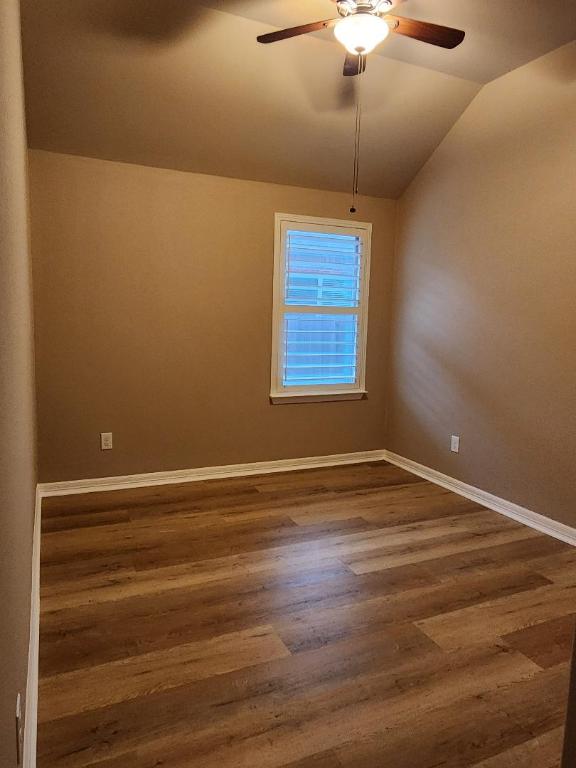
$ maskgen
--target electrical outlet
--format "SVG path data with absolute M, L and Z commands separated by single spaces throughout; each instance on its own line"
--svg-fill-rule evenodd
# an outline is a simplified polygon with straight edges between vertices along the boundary
M 460 440 L 460 436 L 458 435 L 452 435 L 451 438 L 451 443 L 450 448 L 452 452 L 457 453 L 459 452 Z
M 113 449 L 113 432 L 104 432 L 100 434 L 100 444 L 101 450 L 109 450 Z
M 24 734 L 21 703 L 21 694 L 18 692 L 16 703 L 16 714 L 15 718 L 16 736 L 16 753 L 17 765 L 22 765 L 23 749 L 23 738 Z

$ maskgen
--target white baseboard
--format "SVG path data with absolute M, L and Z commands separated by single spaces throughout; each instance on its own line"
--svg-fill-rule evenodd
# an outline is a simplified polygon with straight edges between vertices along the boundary
M 75 480 L 40 484 L 39 488 L 42 496 L 55 496 L 161 485 L 182 483 L 220 478 L 226 478 L 282 472 L 360 463 L 383 460 L 385 451 L 380 450 L 322 456 L 288 459 L 168 471 L 120 476 Z
M 36 763 L 37 722 L 39 671 L 38 672 L 39 649 L 40 593 L 40 544 L 41 522 L 41 505 L 42 495 L 39 487 L 37 487 L 36 494 L 33 536 L 31 592 L 30 625 L 28 664 L 27 684 L 26 689 L 23 764 L 23 768 L 35 768 Z
M 411 460 L 398 455 L 385 449 L 381 454 L 383 459 L 427 480 L 441 486 L 530 527 L 576 547 L 576 529 L 494 495 Z
M 360 463 L 385 460 L 419 476 L 542 532 L 572 545 L 576 545 L 576 529 L 513 503 L 387 450 L 374 450 L 361 452 L 218 466 L 109 477 L 76 480 L 39 484 L 40 496 L 55 496 L 190 482 L 211 479 L 236 477 Z

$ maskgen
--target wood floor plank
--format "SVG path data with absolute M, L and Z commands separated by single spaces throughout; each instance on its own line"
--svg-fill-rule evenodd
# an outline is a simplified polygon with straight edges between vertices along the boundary
M 566 654 L 576 587 L 576 550 L 382 461 L 357 465 L 52 498 L 43 504 L 38 768 L 366 768 L 462 768 L 557 767 L 560 745 L 554 734 L 563 724 L 568 673 Z
M 196 765 L 211 768 L 218 765 L 246 767 L 252 763 L 265 768 L 274 768 L 304 759 L 311 753 L 329 750 L 353 738 L 358 739 L 368 737 L 383 728 L 382 714 L 386 711 L 386 728 L 409 728 L 413 721 L 416 703 L 422 698 L 422 707 L 418 706 L 418 717 L 424 717 L 438 706 L 444 707 L 450 702 L 465 700 L 494 685 L 496 679 L 503 684 L 524 679 L 534 674 L 535 667 L 520 655 L 511 656 L 498 649 L 491 649 L 479 654 L 443 660 L 435 669 L 426 663 L 413 666 L 402 677 L 406 684 L 398 685 L 400 669 L 385 671 L 360 685 L 353 681 L 337 689 L 311 690 L 305 697 L 291 698 L 280 697 L 272 691 L 261 701 L 250 700 L 249 709 L 236 705 L 228 713 L 218 710 L 212 714 L 213 722 L 199 720 L 194 727 L 167 728 L 162 735 L 155 734 L 141 742 L 138 751 L 141 766 L 154 765 L 156 760 L 163 760 L 170 765 L 185 766 L 193 753 Z M 478 664 L 478 675 L 471 674 L 470 662 Z M 61 765 L 78 765 L 82 763 L 65 761 Z M 115 718 L 110 727 L 118 727 Z
M 513 720 L 532 737 L 561 726 L 564 722 L 568 689 L 568 664 L 563 664 L 540 672 L 532 677 L 510 684 L 504 683 L 487 691 L 482 697 L 487 706 Z
M 111 758 L 96 762 L 84 763 L 81 764 L 86 768 L 139 768 L 141 764 L 138 752 L 135 750 L 128 753 L 123 753 Z
M 576 583 L 576 548 L 572 547 L 556 553 L 554 556 L 546 556 L 539 558 L 539 561 L 534 565 L 534 569 L 555 583 L 568 585 Z
M 563 729 L 559 728 L 508 749 L 492 757 L 475 764 L 473 768 L 519 768 L 560 768 L 560 759 L 563 735 Z
M 41 762 L 57 764 L 61 768 L 75 768 L 85 761 L 96 761 L 112 754 L 123 754 L 169 733 L 175 734 L 189 730 L 191 721 L 196 731 L 207 728 L 215 722 L 232 730 L 248 709 L 252 714 L 254 728 L 263 723 L 270 711 L 286 710 L 300 700 L 307 701 L 312 694 L 337 697 L 341 689 L 360 686 L 365 678 L 382 673 L 401 675 L 406 669 L 432 664 L 442 655 L 437 646 L 411 624 L 391 627 L 385 631 L 308 652 L 297 657 L 289 656 L 250 668 L 250 674 L 242 670 L 152 694 L 144 699 L 124 701 L 109 707 L 80 713 L 65 718 L 44 723 L 39 731 L 39 755 Z M 69 750 L 72 742 L 76 749 Z
M 437 584 L 428 574 L 419 572 L 410 565 L 408 575 L 401 572 L 338 576 L 339 570 L 328 570 L 326 581 L 303 570 L 302 576 L 282 576 L 275 586 L 267 575 L 214 584 L 201 590 L 174 590 L 163 593 L 161 610 L 156 595 L 139 596 L 114 602 L 112 612 L 108 604 L 96 603 L 42 615 L 40 665 L 44 675 L 170 647 L 175 644 L 202 640 L 219 633 L 237 631 L 268 622 L 272 622 L 291 651 L 299 651 L 388 626 L 396 622 L 412 621 L 478 603 L 498 596 L 535 588 L 549 583 L 543 576 L 510 570 L 491 575 L 464 577 L 448 585 Z M 196 621 L 189 621 L 192 613 Z
M 88 512 L 84 514 L 75 511 L 71 514 L 47 515 L 42 515 L 42 534 L 62 531 L 76 530 L 83 528 L 98 526 L 107 526 L 113 524 L 125 524 L 130 522 L 130 517 L 128 512 L 124 510 L 111 510 L 106 512 L 100 511 L 93 513 Z
M 572 613 L 564 616 L 539 623 L 516 631 L 503 636 L 503 640 L 511 647 L 521 652 L 544 669 L 563 663 L 567 663 L 570 659 L 573 641 L 576 615 Z
M 112 606 L 104 600 L 42 613 L 40 666 L 43 674 L 48 675 L 71 669 L 165 648 L 175 644 L 202 640 L 219 633 L 236 631 L 264 623 L 261 619 L 279 621 L 293 615 L 321 612 L 330 608 L 345 607 L 360 600 L 386 595 L 404 594 L 418 588 L 429 590 L 435 579 L 413 565 L 391 574 L 370 574 L 358 578 L 338 562 L 317 568 L 282 569 L 274 574 L 265 572 L 202 585 L 201 589 L 169 589 L 170 583 L 165 584 L 168 589 L 160 595 L 144 592 L 116 601 Z M 543 577 L 537 576 L 510 579 L 508 574 L 508 581 L 498 580 L 498 591 L 507 584 L 509 588 L 520 589 L 539 583 L 547 583 Z M 468 586 L 468 594 L 479 595 L 476 581 Z
M 457 650 L 479 642 L 490 642 L 507 634 L 553 619 L 572 614 L 576 603 L 576 585 L 546 585 L 534 590 L 498 598 L 473 607 L 468 607 L 418 621 L 417 625 L 445 650 Z
M 488 649 L 479 654 L 448 657 L 433 670 L 422 665 L 399 677 L 397 673 L 384 672 L 358 685 L 354 683 L 339 689 L 338 694 L 314 693 L 281 708 L 267 706 L 255 721 L 254 711 L 241 713 L 227 723 L 221 721 L 207 728 L 179 733 L 176 739 L 169 737 L 153 740 L 139 749 L 146 766 L 164 754 L 172 766 L 185 766 L 192 752 L 195 756 L 195 766 L 202 768 L 246 768 L 253 765 L 256 754 L 258 768 L 278 768 L 286 762 L 303 759 L 312 751 L 333 750 L 350 740 L 357 740 L 369 737 L 383 728 L 383 712 L 387 728 L 411 727 L 416 710 L 420 719 L 439 707 L 477 695 L 494 685 L 497 680 L 503 683 L 521 680 L 534 675 L 538 668 L 520 654 L 503 653 L 500 649 Z M 476 666 L 476 675 L 471 672 L 471 665 Z
M 551 579 L 537 566 L 543 557 L 556 556 L 564 552 L 566 545 L 555 539 L 538 536 L 504 543 L 491 545 L 484 541 L 485 546 L 477 549 L 454 553 L 418 563 L 420 567 L 426 570 L 441 580 L 451 581 L 456 580 L 464 575 L 479 574 L 495 574 L 503 570 L 514 569 L 519 573 L 523 570 L 532 574 L 537 573 L 544 576 L 550 583 Z
M 83 528 L 52 532 L 47 532 L 42 535 L 42 560 L 45 565 L 64 563 L 74 560 L 86 558 L 100 557 L 111 554 L 136 554 L 140 547 L 134 536 L 129 523 L 114 523 L 106 526 L 94 526 L 89 529 L 89 536 Z
M 466 768 L 477 760 L 500 753 L 503 749 L 525 742 L 529 737 L 526 731 L 516 722 L 505 714 L 492 711 L 478 695 L 429 712 L 425 718 L 418 717 L 416 729 L 408 728 L 385 728 L 364 740 L 350 741 L 337 748 L 336 752 L 343 768 L 365 768 L 369 766 L 393 766 L 397 768 L 438 768 Z M 470 733 L 470 723 L 475 723 L 474 734 Z
M 386 728 L 367 739 L 349 742 L 335 750 L 344 768 L 363 768 L 367 766 L 392 765 L 396 768 L 466 768 L 556 728 L 558 718 L 562 713 L 566 697 L 566 674 L 557 669 L 545 671 L 523 680 L 497 686 L 483 694 L 454 702 L 427 714 L 426 718 L 418 718 L 416 734 L 414 728 L 400 729 Z M 519 762 L 517 768 L 523 768 L 523 763 Z
M 454 532 L 450 535 L 430 536 L 430 540 L 426 542 L 423 537 L 412 537 L 407 539 L 408 543 L 404 550 L 388 545 L 358 554 L 347 556 L 345 560 L 353 571 L 358 575 L 391 568 L 410 563 L 423 562 L 465 552 L 471 552 L 475 550 L 506 543 L 519 541 L 536 536 L 534 532 L 513 527 L 501 530 L 487 531 L 481 538 L 473 533 L 461 532 Z
M 39 722 L 55 719 L 86 710 L 148 695 L 156 691 L 175 687 L 197 680 L 252 666 L 289 655 L 289 652 L 271 627 L 263 626 L 228 635 L 218 636 L 206 641 L 175 646 L 168 650 L 139 655 L 101 665 L 88 667 L 40 679 L 40 695 L 44 706 L 40 707 Z
M 342 768 L 342 765 L 333 751 L 328 751 L 293 762 L 281 767 L 284 768 Z
M 42 563 L 42 574 L 41 589 L 43 594 L 62 594 L 75 591 L 75 587 L 81 589 L 88 585 L 96 586 L 100 584 L 106 584 L 117 579 L 123 579 L 136 572 L 130 553 L 123 552 L 119 553 L 112 551 L 89 557 L 78 558 L 71 562 L 52 564 Z
M 163 536 L 152 529 L 142 533 L 140 550 L 134 554 L 135 566 L 141 569 L 154 568 L 164 565 L 232 556 L 241 553 L 253 553 L 270 550 L 292 547 L 303 553 L 317 548 L 316 542 L 331 536 L 340 539 L 346 536 L 350 527 L 361 530 L 354 532 L 360 541 L 370 538 L 369 534 L 382 535 L 373 525 L 365 521 L 355 521 L 352 526 L 346 524 L 347 521 L 327 522 L 310 526 L 302 527 L 286 520 L 283 526 L 273 524 L 269 528 L 241 526 L 237 532 L 230 527 L 226 529 L 227 536 L 221 535 L 225 532 L 217 525 L 209 536 L 206 531 L 199 532 L 192 530 L 188 537 L 182 537 L 181 532 L 173 531 Z
M 290 515 L 295 522 L 301 525 L 345 518 L 353 514 L 357 514 L 382 526 L 399 525 L 421 520 L 451 516 L 459 512 L 477 511 L 481 508 L 477 504 L 437 486 L 425 483 L 411 483 L 392 487 L 364 489 L 345 492 L 333 492 L 315 500 L 291 506 Z
M 319 612 L 312 609 L 285 616 L 274 622 L 274 626 L 289 649 L 294 653 L 328 644 L 346 637 L 352 637 L 379 630 L 395 623 L 410 622 L 421 622 L 423 619 L 469 607 L 474 614 L 474 608 L 493 597 L 513 594 L 524 591 L 531 592 L 544 584 L 539 576 L 504 572 L 494 576 L 488 575 L 461 580 L 445 585 L 434 585 L 388 596 L 369 599 L 331 608 Z
M 208 590 L 218 585 L 223 590 L 247 583 L 254 585 L 266 584 L 272 586 L 280 579 L 287 587 L 293 578 L 306 578 L 309 584 L 316 580 L 339 576 L 343 579 L 350 578 L 350 572 L 342 562 L 335 558 L 323 560 L 317 563 L 310 563 L 307 559 L 285 560 L 280 570 L 276 561 L 266 562 L 256 562 L 246 563 L 239 559 L 218 561 L 214 566 L 201 562 L 202 567 L 196 567 L 192 564 L 184 564 L 140 571 L 133 569 L 107 578 L 87 579 L 75 588 L 71 585 L 66 585 L 58 589 L 54 587 L 42 589 L 42 613 L 45 615 L 56 611 L 135 598 L 141 598 L 184 589 L 189 593 L 195 590 Z M 421 572 L 420 583 L 425 584 L 426 576 Z
M 307 529 L 297 535 L 306 539 L 302 542 L 288 543 L 277 543 L 273 546 L 246 552 L 236 552 L 220 557 L 206 557 L 209 541 L 200 537 L 204 545 L 199 557 L 194 557 L 191 551 L 188 561 L 182 564 L 188 569 L 193 569 L 210 576 L 221 567 L 253 572 L 276 565 L 282 570 L 287 562 L 306 563 L 363 553 L 386 546 L 393 547 L 408 545 L 412 542 L 449 535 L 457 536 L 470 531 L 475 533 L 485 525 L 488 534 L 494 526 L 505 531 L 510 530 L 523 537 L 528 530 L 491 515 L 481 511 L 461 519 L 459 516 L 418 522 L 405 525 L 356 531 L 352 530 Z M 48 573 L 54 572 L 56 566 L 52 563 L 55 548 L 50 546 L 54 538 L 52 534 L 43 541 L 43 564 Z M 233 537 L 235 529 L 218 527 L 212 538 L 228 533 L 231 542 L 239 543 Z M 145 542 L 154 534 L 158 540 L 162 538 L 162 529 L 147 531 L 142 537 Z M 108 531 L 111 539 L 117 534 L 117 528 L 113 527 Z M 163 562 L 156 562 L 154 570 L 165 567 Z M 80 531 L 75 534 L 81 537 L 87 535 Z M 491 539 L 485 539 L 487 546 L 491 544 Z

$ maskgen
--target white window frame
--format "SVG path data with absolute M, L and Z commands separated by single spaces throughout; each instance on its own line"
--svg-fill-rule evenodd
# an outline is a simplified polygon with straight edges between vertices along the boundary
M 371 242 L 372 223 L 276 213 L 275 218 L 273 305 L 271 384 L 270 400 L 274 403 L 286 403 L 361 399 L 367 394 L 365 382 Z M 358 307 L 325 307 L 285 304 L 285 258 L 286 230 L 293 228 L 306 231 L 345 234 L 361 237 L 362 251 L 360 269 L 360 295 Z M 356 380 L 353 384 L 302 386 L 285 387 L 282 382 L 284 315 L 286 313 L 303 313 L 358 314 L 358 326 Z

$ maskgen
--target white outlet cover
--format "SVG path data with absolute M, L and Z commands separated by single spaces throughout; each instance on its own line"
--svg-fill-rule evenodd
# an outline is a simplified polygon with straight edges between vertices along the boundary
M 101 450 L 111 450 L 113 447 L 113 432 L 105 432 L 100 434 L 100 444 Z
M 452 435 L 451 438 L 451 451 L 457 453 L 459 452 L 460 439 L 460 435 Z

